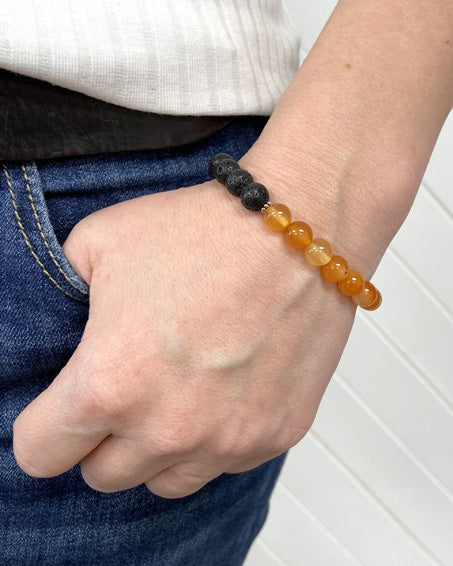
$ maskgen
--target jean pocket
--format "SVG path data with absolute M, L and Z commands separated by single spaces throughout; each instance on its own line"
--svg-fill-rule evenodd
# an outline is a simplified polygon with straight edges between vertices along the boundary
M 58 240 L 51 222 L 38 170 L 34 163 L 16 164 L 9 165 L 3 164 L 3 172 L 6 178 L 14 215 L 22 237 L 33 259 L 38 265 L 43 276 L 47 278 L 47 282 L 53 285 L 70 298 L 87 303 L 89 294 L 89 286 L 79 275 L 68 261 Z

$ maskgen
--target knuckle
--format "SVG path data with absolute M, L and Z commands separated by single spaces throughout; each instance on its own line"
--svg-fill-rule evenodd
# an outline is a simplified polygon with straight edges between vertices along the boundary
M 83 219 L 74 225 L 63 244 L 63 251 L 70 262 L 84 279 L 88 279 L 88 275 L 92 270 L 93 263 L 92 258 L 92 246 L 89 237 L 89 230 L 87 230 L 89 224 Z
M 85 372 L 83 378 L 79 379 L 77 385 L 72 394 L 72 400 L 75 408 L 81 416 L 90 419 L 94 416 L 99 417 L 103 417 L 108 419 L 120 416 L 125 411 L 125 404 L 127 397 L 118 389 L 117 384 L 118 380 L 115 376 L 115 372 L 106 368 L 98 369 L 96 367 Z
M 103 230 L 105 230 L 105 226 L 99 226 L 99 222 L 95 218 L 95 212 L 78 221 L 72 228 L 68 235 L 65 245 L 68 244 L 75 247 L 78 253 L 83 252 L 88 254 L 90 261 L 91 259 L 91 255 L 97 250 L 99 243 L 103 241 L 102 234 Z
M 224 439 L 215 441 L 210 447 L 210 454 L 215 462 L 221 462 L 227 460 L 233 460 L 241 458 L 251 450 L 251 444 L 247 441 L 243 439 L 242 440 L 232 439 Z
M 51 469 L 33 456 L 24 444 L 21 436 L 14 433 L 13 444 L 13 450 L 15 459 L 18 465 L 27 475 L 38 478 L 46 478 L 55 475 Z
M 293 447 L 301 441 L 308 432 L 312 424 L 303 424 L 297 426 L 283 427 L 279 433 L 274 440 L 272 447 L 275 452 L 281 453 L 286 451 Z
M 158 423 L 152 436 L 150 444 L 153 453 L 159 456 L 175 456 L 183 454 L 187 454 L 195 451 L 204 445 L 205 433 L 202 427 L 198 427 L 192 414 L 188 414 L 184 412 L 175 412 L 172 416 L 167 411 L 161 415 Z
M 197 474 L 193 475 L 189 474 L 173 473 L 163 473 L 145 483 L 149 490 L 156 495 L 170 499 L 181 498 L 194 493 L 203 487 L 210 479 L 201 476 Z
M 159 434 L 153 438 L 152 444 L 153 452 L 158 454 L 160 456 L 176 456 L 193 450 L 194 440 L 187 436 L 187 433 L 183 433 L 178 430 L 169 430 L 164 433 Z
M 184 497 L 193 493 L 193 490 L 183 485 L 167 483 L 163 485 L 159 484 L 155 484 L 152 482 L 147 482 L 146 487 L 154 494 L 164 498 L 171 499 L 175 499 Z
M 111 482 L 109 482 L 107 478 L 99 476 L 92 470 L 90 470 L 83 466 L 83 463 L 81 466 L 81 474 L 86 484 L 92 489 L 99 492 L 106 493 L 111 493 L 116 491 L 114 487 Z
M 15 453 L 15 458 L 18 465 L 26 474 L 32 477 L 39 478 L 44 478 L 53 476 L 54 474 L 50 471 L 43 468 L 38 465 L 31 463 L 22 457 Z
M 262 443 L 264 438 L 263 429 L 258 423 L 248 424 L 239 423 L 234 426 L 224 429 L 212 438 L 216 442 L 212 445 L 211 452 L 215 459 L 220 462 L 227 460 L 237 461 L 247 457 L 252 453 L 254 453 Z
M 73 401 L 79 414 L 82 418 L 82 420 L 93 418 L 94 415 L 98 416 L 102 415 L 106 416 L 113 415 L 115 411 L 107 389 L 105 387 L 101 387 L 97 381 L 93 380 L 93 383 L 86 383 L 79 388 L 74 394 Z

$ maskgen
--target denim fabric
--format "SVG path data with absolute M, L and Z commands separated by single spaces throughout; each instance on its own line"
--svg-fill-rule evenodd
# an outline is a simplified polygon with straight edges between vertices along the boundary
M 269 497 L 284 460 L 281 456 L 251 471 L 235 475 L 223 474 L 195 494 L 181 499 L 169 500 L 154 495 L 143 486 L 115 494 L 102 494 L 91 489 L 82 480 L 78 466 L 57 478 L 39 479 L 28 477 L 16 464 L 12 450 L 12 425 L 19 412 L 50 384 L 71 355 L 80 339 L 87 319 L 89 290 L 67 261 L 60 246 L 74 224 L 92 211 L 138 196 L 201 183 L 209 178 L 207 171 L 210 155 L 224 150 L 238 160 L 257 138 L 267 119 L 262 117 L 238 117 L 220 132 L 200 142 L 170 149 L 67 158 L 23 163 L 0 163 L 0 220 L 1 243 L 0 296 L 0 560 L 1 566 L 73 565 L 240 566 L 250 545 L 265 520 Z

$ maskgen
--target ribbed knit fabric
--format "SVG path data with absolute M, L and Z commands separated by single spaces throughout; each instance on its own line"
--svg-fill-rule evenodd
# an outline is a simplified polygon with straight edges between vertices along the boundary
M 0 15 L 0 67 L 84 93 L 102 100 L 138 110 L 181 115 L 238 115 L 245 114 L 270 115 L 283 92 L 296 72 L 299 64 L 299 34 L 288 14 L 283 0 L 2 0 Z

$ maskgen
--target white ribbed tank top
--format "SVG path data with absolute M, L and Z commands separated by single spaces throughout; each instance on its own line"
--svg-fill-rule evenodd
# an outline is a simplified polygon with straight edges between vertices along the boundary
M 169 114 L 206 115 L 270 114 L 299 66 L 299 34 L 287 11 L 283 0 L 2 0 L 0 15 L 0 67 L 80 92 L 102 100 L 138 110 Z

